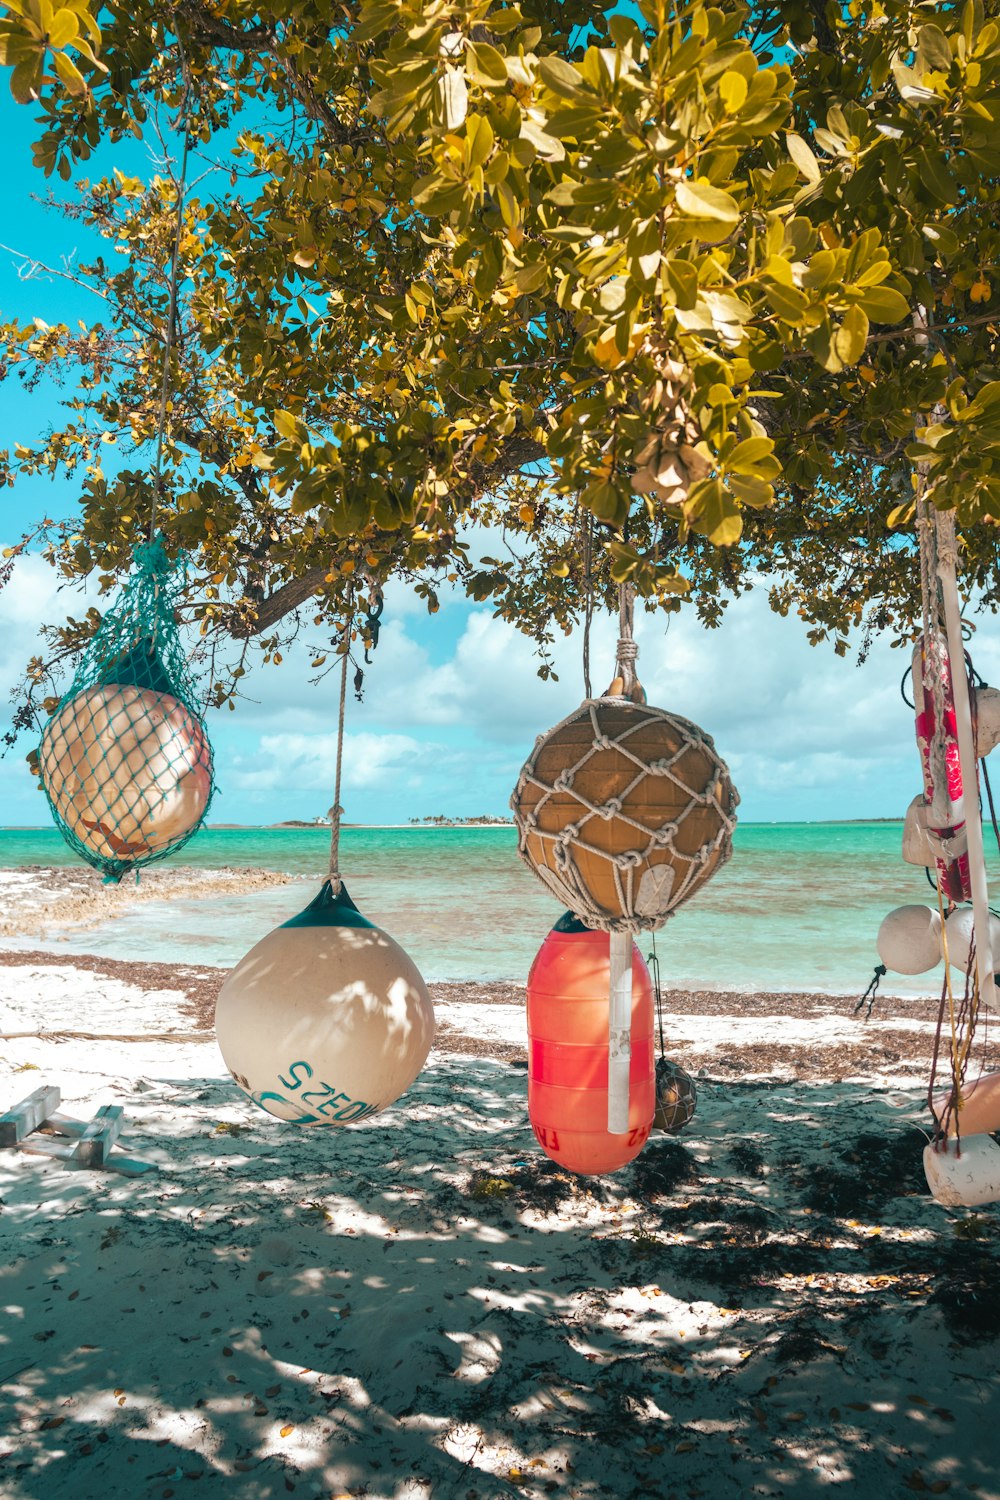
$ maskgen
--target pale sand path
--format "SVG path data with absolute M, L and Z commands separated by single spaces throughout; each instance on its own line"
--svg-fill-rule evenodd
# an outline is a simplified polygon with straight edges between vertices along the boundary
M 354 1130 L 304 1131 L 280 1125 L 247 1103 L 226 1074 L 213 1040 L 193 1020 L 205 1015 L 218 973 L 11 954 L 0 972 L 0 1030 L 126 1032 L 137 1041 L 18 1038 L 0 1041 L 0 1101 L 22 1096 L 42 1080 L 62 1087 L 65 1112 L 83 1116 L 103 1102 L 125 1104 L 127 1124 L 118 1150 L 160 1166 L 140 1179 L 74 1169 L 55 1160 L 0 1151 L 0 1493 L 10 1500 L 371 1496 L 371 1500 L 498 1500 L 502 1496 L 632 1497 L 953 1494 L 1000 1500 L 994 1417 L 1000 1403 L 997 1220 L 992 1210 L 975 1220 L 983 1238 L 958 1239 L 953 1219 L 926 1197 L 920 1166 L 920 1082 L 928 1048 L 927 1014 L 890 1005 L 867 1030 L 844 1021 L 844 1001 L 785 996 L 670 999 L 673 1048 L 706 1067 L 695 1123 L 676 1141 L 657 1136 L 634 1164 L 610 1179 L 573 1179 L 541 1156 L 526 1121 L 525 1068 L 481 1053 L 523 1055 L 523 1014 L 510 987 L 439 986 L 440 1043 L 419 1081 L 393 1109 Z M 779 1076 L 755 1065 L 777 1056 Z
M 152 901 L 200 898 L 247 892 L 288 884 L 291 877 L 276 871 L 254 868 L 199 869 L 195 867 L 155 865 L 143 871 L 140 882 L 128 878 L 117 885 L 104 885 L 94 870 L 81 864 L 62 867 L 25 867 L 0 869 L 0 938 L 46 937 L 50 933 L 91 927 L 113 920 L 121 910 Z

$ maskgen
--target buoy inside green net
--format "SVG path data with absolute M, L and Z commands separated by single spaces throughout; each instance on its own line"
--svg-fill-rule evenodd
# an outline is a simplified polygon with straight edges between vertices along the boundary
M 214 787 L 211 747 L 196 704 L 194 685 L 174 618 L 181 577 L 159 538 L 137 549 L 135 572 L 85 650 L 71 684 L 45 728 L 39 751 L 39 772 L 53 817 L 70 848 L 113 880 L 176 851 L 195 833 L 206 815 Z

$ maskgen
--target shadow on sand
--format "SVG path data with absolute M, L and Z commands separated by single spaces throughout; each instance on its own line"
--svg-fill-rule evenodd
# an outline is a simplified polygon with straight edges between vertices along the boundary
M 872 1092 L 862 1086 L 701 1082 L 700 1114 L 682 1141 L 654 1138 L 638 1161 L 613 1179 L 572 1179 L 540 1156 L 526 1123 L 524 1071 L 488 1061 L 437 1057 L 397 1107 L 354 1131 L 295 1131 L 251 1109 L 226 1079 L 154 1080 L 129 1097 L 128 1153 L 165 1151 L 163 1171 L 132 1180 L 4 1154 L 0 1219 L 0 1489 L 9 1500 L 370 1496 L 380 1500 L 492 1500 L 496 1497 L 810 1495 L 839 1485 L 859 1496 L 998 1492 L 994 1432 L 1000 1311 L 996 1221 L 989 1213 L 954 1221 L 925 1196 L 914 1097 Z

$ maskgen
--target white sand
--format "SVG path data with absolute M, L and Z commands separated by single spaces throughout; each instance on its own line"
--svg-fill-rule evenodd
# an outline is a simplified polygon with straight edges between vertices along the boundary
M 127 1124 L 115 1154 L 158 1164 L 138 1179 L 11 1151 L 0 1153 L 0 1493 L 8 1500 L 130 1500 L 134 1497 L 370 1497 L 374 1500 L 497 1500 L 497 1496 L 660 1497 L 816 1495 L 834 1485 L 862 1498 L 926 1493 L 1000 1497 L 993 1415 L 1000 1395 L 996 1341 L 974 1342 L 997 1323 L 996 1217 L 980 1215 L 985 1240 L 957 1240 L 952 1219 L 921 1191 L 918 1135 L 901 1143 L 910 1196 L 875 1192 L 880 1147 L 922 1119 L 917 1078 L 831 1084 L 700 1079 L 697 1120 L 677 1142 L 657 1136 L 632 1168 L 595 1182 L 551 1171 L 527 1126 L 525 1069 L 439 1051 L 403 1101 L 356 1130 L 295 1130 L 257 1111 L 235 1088 L 210 1037 L 194 1034 L 181 1008 L 182 985 L 153 992 L 72 966 L 35 963 L 0 969 L 0 1031 L 77 1029 L 133 1035 L 138 1041 L 0 1040 L 0 1110 L 44 1081 L 61 1087 L 65 1112 L 84 1118 L 103 1102 L 124 1104 Z M 523 1017 L 516 1005 L 441 1004 L 442 1032 L 522 1040 Z M 671 1035 L 718 1047 L 773 1023 L 772 1019 L 672 1016 Z M 816 1051 L 842 1045 L 843 1025 L 829 1017 L 780 1021 L 780 1039 Z M 815 1206 L 833 1168 L 832 1191 L 859 1181 L 871 1198 L 864 1213 Z M 182 1043 L 151 1039 L 161 1032 L 190 1034 Z M 955 1302 L 970 1318 L 945 1321 Z
M 138 883 L 131 877 L 116 885 L 104 885 L 94 871 L 84 866 L 0 868 L 0 936 L 7 938 L 47 938 L 51 933 L 96 926 L 113 919 L 124 908 L 132 908 L 136 903 L 232 894 L 288 884 L 290 877 L 279 872 L 255 868 L 202 869 L 184 865 L 144 869 Z

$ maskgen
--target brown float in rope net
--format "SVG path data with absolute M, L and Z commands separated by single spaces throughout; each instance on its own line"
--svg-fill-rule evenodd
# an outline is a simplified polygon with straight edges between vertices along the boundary
M 674 909 L 696 892 L 730 856 L 739 798 L 711 737 L 689 720 L 649 705 L 632 669 L 638 651 L 631 637 L 631 599 L 623 600 L 617 676 L 606 695 L 589 700 L 538 740 L 521 772 L 511 800 L 521 857 L 557 898 L 591 928 L 633 932 L 658 928 Z
M 655 1100 L 654 1127 L 670 1134 L 679 1132 L 695 1116 L 697 1102 L 697 1093 L 694 1081 L 688 1073 L 677 1064 L 661 1056 L 655 1064 Z

